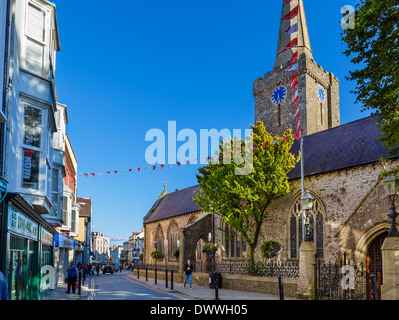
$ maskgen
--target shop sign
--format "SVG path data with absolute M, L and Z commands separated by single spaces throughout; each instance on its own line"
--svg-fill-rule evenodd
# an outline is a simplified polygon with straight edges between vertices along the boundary
M 84 246 L 82 242 L 76 240 L 74 241 L 75 243 L 75 251 L 84 251 Z
M 55 245 L 55 247 L 59 247 L 71 249 L 74 249 L 74 240 L 71 239 L 59 233 L 55 235 L 54 239 Z
M 40 227 L 40 231 L 41 241 L 44 243 L 51 245 L 53 245 L 53 241 L 54 237 L 53 234 L 52 234 L 46 230 L 41 226 Z
M 8 207 L 8 231 L 9 231 L 17 235 L 20 235 L 34 240 L 38 240 L 38 231 L 39 225 L 23 215 L 23 214 L 19 212 L 10 205 Z

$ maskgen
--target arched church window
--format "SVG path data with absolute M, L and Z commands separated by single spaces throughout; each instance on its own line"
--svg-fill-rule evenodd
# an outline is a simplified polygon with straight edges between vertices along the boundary
M 304 236 L 304 228 L 303 224 L 302 211 L 300 202 L 300 198 L 299 196 L 293 205 L 292 214 L 289 219 L 289 231 L 290 237 L 289 241 L 290 247 L 290 258 L 298 258 L 299 249 L 303 240 Z M 315 242 L 316 249 L 316 253 L 318 258 L 323 258 L 324 252 L 324 243 L 323 239 L 324 233 L 324 213 L 323 208 L 319 200 L 315 198 L 315 202 L 312 210 L 308 210 L 309 223 L 311 239 Z
M 244 239 L 243 236 L 230 226 L 226 224 L 224 230 L 225 230 L 224 235 L 224 242 L 225 252 L 224 256 L 227 258 L 240 258 L 244 257 L 244 253 L 246 250 L 246 244 Z
M 168 231 L 168 255 L 169 259 L 175 259 L 174 255 L 173 255 L 177 248 L 178 248 L 177 243 L 177 242 L 179 239 L 179 228 L 177 224 L 174 220 L 172 220 L 169 226 Z
M 157 251 L 158 251 L 163 254 L 164 252 L 164 237 L 162 229 L 160 225 L 159 225 L 156 230 L 155 240 L 157 245 Z

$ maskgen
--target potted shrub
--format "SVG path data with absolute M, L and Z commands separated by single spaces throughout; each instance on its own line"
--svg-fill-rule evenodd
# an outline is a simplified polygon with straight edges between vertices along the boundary
M 266 261 L 275 257 L 276 257 L 281 249 L 281 244 L 278 242 L 274 240 L 268 240 L 266 239 L 260 246 L 260 256 L 262 260 Z
M 208 272 L 212 271 L 212 258 L 214 258 L 216 254 L 217 250 L 217 246 L 215 244 L 211 243 L 206 243 L 202 248 L 202 253 L 205 253 L 206 257 L 205 265 L 206 269 L 207 273 Z
M 154 251 L 151 253 L 151 257 L 156 261 L 161 260 L 163 257 L 162 253 L 158 251 Z

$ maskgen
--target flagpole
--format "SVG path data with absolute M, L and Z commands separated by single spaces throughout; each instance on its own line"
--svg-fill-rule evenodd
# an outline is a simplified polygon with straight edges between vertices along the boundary
M 300 146 L 301 160 L 300 159 L 301 165 L 301 187 L 302 197 L 303 197 L 305 193 L 304 182 L 304 162 L 303 143 L 303 130 L 301 130 L 300 142 Z M 305 233 L 305 228 L 304 224 L 305 218 L 305 211 L 302 206 L 302 242 L 304 241 Z

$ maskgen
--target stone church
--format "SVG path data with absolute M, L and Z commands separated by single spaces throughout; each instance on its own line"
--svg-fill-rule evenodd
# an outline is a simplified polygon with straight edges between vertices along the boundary
M 298 5 L 299 15 L 293 20 L 281 20 L 276 60 L 273 69 L 254 81 L 253 94 L 255 98 L 255 121 L 262 121 L 268 131 L 280 134 L 293 125 L 294 116 L 290 86 L 293 75 L 298 72 L 300 117 L 303 136 L 304 185 L 316 201 L 310 213 L 310 227 L 318 258 L 326 262 L 336 262 L 345 251 L 351 260 L 374 268 L 381 267 L 381 245 L 390 227 L 387 213 L 390 209 L 390 203 L 384 192 L 379 175 L 384 166 L 388 169 L 399 165 L 399 158 L 392 158 L 382 163 L 379 159 L 389 151 L 376 139 L 380 133 L 375 124 L 376 117 L 368 117 L 346 124 L 340 125 L 339 81 L 333 73 L 325 71 L 313 58 L 304 9 L 303 0 L 287 2 L 283 1 L 282 18 Z M 203 260 L 200 250 L 204 242 L 214 242 L 218 245 L 217 259 L 221 261 L 245 261 L 247 252 L 245 243 L 240 235 L 228 240 L 217 227 L 222 225 L 218 217 L 203 212 L 192 200 L 200 186 L 194 186 L 168 194 L 165 189 L 144 218 L 145 236 L 145 263 L 153 263 L 150 254 L 155 248 L 163 253 L 165 263 L 178 262 L 172 253 L 180 247 L 180 260 L 190 258 L 194 263 Z M 299 248 L 303 238 L 300 201 L 301 195 L 301 169 L 299 163 L 289 174 L 290 183 L 295 187 L 293 192 L 271 204 L 269 210 L 270 216 L 263 222 L 263 231 L 268 237 L 281 242 L 282 248 L 277 259 L 292 262 L 298 261 Z M 283 49 L 294 37 L 298 37 L 298 71 L 285 71 L 289 65 L 293 51 Z M 286 87 L 287 96 L 277 104 L 272 98 L 273 91 L 280 86 Z M 290 36 L 283 31 L 298 21 L 298 33 Z M 299 142 L 295 141 L 291 151 L 294 155 L 299 153 Z

